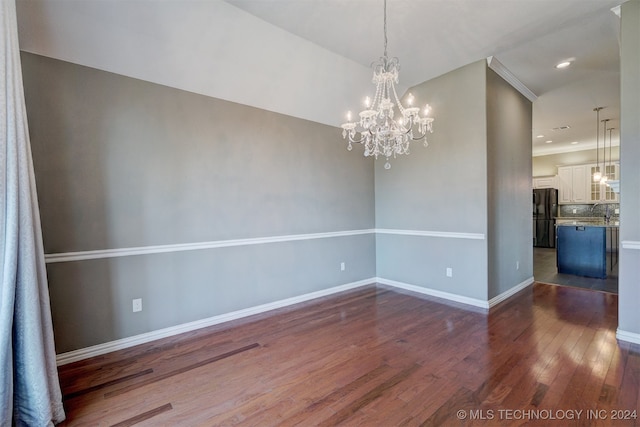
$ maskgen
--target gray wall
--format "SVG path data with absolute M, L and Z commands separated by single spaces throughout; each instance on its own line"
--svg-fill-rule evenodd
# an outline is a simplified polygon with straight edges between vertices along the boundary
M 410 155 L 392 160 L 392 169 L 383 169 L 384 159 L 376 161 L 375 180 L 376 227 L 386 229 L 472 233 L 487 234 L 487 200 L 485 71 L 487 62 L 483 60 L 458 69 L 410 89 L 419 103 L 429 102 L 433 108 L 435 132 L 429 136 L 430 145 L 427 149 L 415 143 Z M 377 236 L 377 273 L 379 277 L 482 300 L 487 300 L 487 255 L 486 240 L 477 240 L 385 234 Z M 453 267 L 453 278 L 446 277 L 446 267 Z
M 620 216 L 621 221 L 620 240 L 640 244 L 640 222 L 638 214 L 640 210 L 640 169 L 638 165 L 640 157 L 640 80 L 640 0 L 631 0 L 622 4 L 621 12 L 621 169 L 620 183 L 621 187 Z M 628 332 L 640 334 L 640 312 L 637 307 L 640 300 L 640 251 L 636 249 L 624 248 L 624 242 L 620 252 L 619 281 L 619 329 Z
M 485 234 L 484 240 L 392 234 L 379 234 L 376 239 L 377 273 L 382 278 L 486 301 L 516 286 L 533 276 L 531 237 L 530 201 L 531 187 L 531 148 L 532 104 L 488 67 L 483 59 L 410 89 L 416 99 L 433 105 L 435 130 L 427 149 L 416 144 L 410 156 L 395 159 L 391 170 L 383 169 L 384 159 L 376 162 L 376 227 L 381 229 L 468 233 Z M 447 267 L 453 268 L 453 278 L 446 277 Z
M 553 154 L 533 157 L 532 162 L 533 167 L 532 176 L 543 176 L 556 175 L 558 166 L 566 165 L 581 164 L 595 163 L 597 158 L 595 149 L 590 150 L 584 150 L 572 152 Z M 619 160 L 619 147 L 612 147 L 611 154 L 611 158 L 615 161 Z M 600 149 L 600 161 L 602 161 L 602 149 Z M 609 151 L 607 148 L 607 160 L 609 157 Z
M 488 295 L 490 299 L 510 289 L 515 285 L 533 277 L 533 249 L 531 243 L 531 155 L 532 103 L 492 70 L 487 69 L 487 144 L 488 222 Z
M 427 149 L 416 143 L 410 156 L 392 159 L 392 170 L 383 170 L 383 160 L 364 159 L 360 147 L 349 153 L 335 128 L 30 54 L 23 53 L 23 72 L 46 253 L 60 253 L 375 228 L 481 234 L 485 240 L 391 234 L 362 235 L 47 264 L 58 353 L 65 352 L 378 276 L 387 279 L 485 301 L 531 277 L 529 198 L 531 167 L 530 147 L 522 139 L 522 127 L 530 128 L 530 104 L 479 61 L 410 89 L 419 101 L 431 103 L 437 121 Z M 518 216 L 522 189 L 526 189 L 526 228 Z M 131 299 L 143 297 L 144 311 L 131 313 Z M 499 118 L 503 113 L 513 118 L 507 123 Z M 446 278 L 446 267 L 453 268 L 453 277 Z M 341 273 L 340 263 L 345 261 L 347 269 Z M 521 269 L 510 268 L 518 259 Z
M 46 253 L 57 253 L 365 229 L 374 228 L 374 171 L 371 159 L 365 159 L 360 151 L 347 152 L 338 129 L 39 56 L 23 53 L 22 60 L 26 99 Z M 372 234 L 291 242 L 47 264 L 57 349 L 64 352 L 368 278 L 375 277 L 375 238 Z M 143 298 L 144 311 L 132 314 L 131 299 Z M 340 272 L 343 260 L 348 268 Z

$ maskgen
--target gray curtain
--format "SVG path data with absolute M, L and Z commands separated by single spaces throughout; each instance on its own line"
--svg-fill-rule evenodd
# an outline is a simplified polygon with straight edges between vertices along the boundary
M 0 115 L 0 272 L 2 280 L 0 286 L 0 426 L 48 426 L 65 419 L 56 367 L 51 316 L 40 223 L 25 107 L 18 41 L 15 0 L 0 0 Z

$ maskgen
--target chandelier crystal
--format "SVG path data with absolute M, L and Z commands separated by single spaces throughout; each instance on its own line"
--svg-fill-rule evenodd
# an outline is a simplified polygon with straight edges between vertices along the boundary
M 343 138 L 348 140 L 347 150 L 351 151 L 353 143 L 364 144 L 364 156 L 382 156 L 386 157 L 385 169 L 389 169 L 391 165 L 389 161 L 390 157 L 409 153 L 409 146 L 412 141 L 424 140 L 424 147 L 429 146 L 425 134 L 433 132 L 433 118 L 427 117 L 431 109 L 427 103 L 421 116 L 419 107 L 413 107 L 414 99 L 413 94 L 408 94 L 406 102 L 409 105 L 405 108 L 400 101 L 395 86 L 399 80 L 399 58 L 389 58 L 387 54 L 387 33 L 386 0 L 384 0 L 384 55 L 376 62 L 372 64 L 373 72 L 373 83 L 377 86 L 373 100 L 366 96 L 365 103 L 365 109 L 359 113 L 359 120 L 352 121 L 351 111 L 347 112 L 347 122 L 341 125 Z M 396 107 L 401 116 L 396 119 Z

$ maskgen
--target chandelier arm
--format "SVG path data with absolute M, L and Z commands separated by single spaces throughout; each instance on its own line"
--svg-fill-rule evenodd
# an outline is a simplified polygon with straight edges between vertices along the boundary
M 402 132 L 398 135 L 408 135 L 412 130 L 414 124 L 411 118 L 409 123 L 410 125 L 411 126 L 407 126 L 407 130 L 404 132 Z M 411 136 L 411 138 L 413 141 L 417 141 L 425 137 L 426 133 L 427 132 L 423 133 L 419 131 L 417 132 L 422 136 L 416 137 L 418 138 Z
M 365 137 L 363 136 L 358 140 L 353 139 L 351 135 L 348 135 L 348 139 L 351 143 L 355 143 L 362 144 L 365 139 Z M 363 134 L 361 133 L 360 133 L 361 135 Z
M 409 118 L 409 122 L 407 124 L 407 129 L 406 131 L 401 133 L 400 135 L 407 135 L 412 131 L 414 124 L 413 119 L 411 118 Z M 418 140 L 414 138 L 413 137 L 413 136 L 411 138 L 414 140 Z M 418 139 L 420 139 L 419 137 Z

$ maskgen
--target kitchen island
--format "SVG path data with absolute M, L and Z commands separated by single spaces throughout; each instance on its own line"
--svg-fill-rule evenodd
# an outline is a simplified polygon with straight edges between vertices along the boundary
M 612 255 L 611 259 L 613 264 L 614 254 L 617 263 L 618 232 L 619 226 L 619 221 L 589 220 L 565 220 L 557 219 L 556 225 L 557 229 L 557 265 L 558 273 L 576 275 L 603 279 L 607 277 L 607 236 L 609 238 Z

